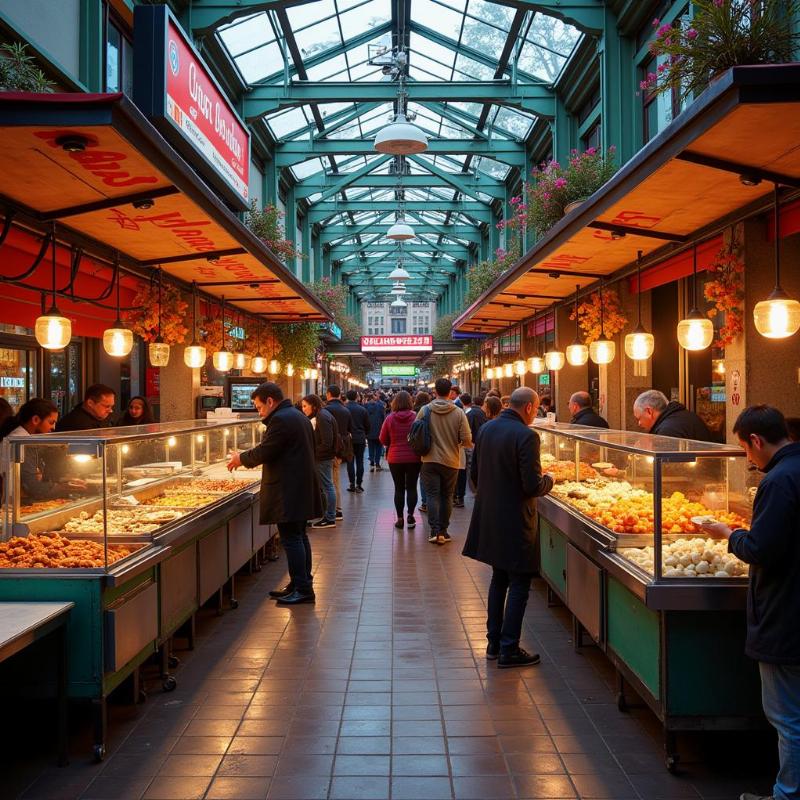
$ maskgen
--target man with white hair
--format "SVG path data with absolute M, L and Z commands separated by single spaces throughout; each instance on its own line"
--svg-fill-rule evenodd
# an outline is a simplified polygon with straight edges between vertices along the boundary
M 712 441 L 712 437 L 707 427 L 697 414 L 688 410 L 684 405 L 675 401 L 670 402 L 664 394 L 657 390 L 649 390 L 639 394 L 634 403 L 633 412 L 639 426 L 651 434 L 703 441 Z

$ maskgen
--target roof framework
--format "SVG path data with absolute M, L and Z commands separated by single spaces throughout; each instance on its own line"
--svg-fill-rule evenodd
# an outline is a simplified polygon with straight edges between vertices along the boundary
M 388 274 L 400 258 L 411 275 L 409 292 L 426 293 L 435 301 L 470 265 L 486 255 L 497 213 L 508 201 L 511 183 L 527 170 L 526 141 L 537 119 L 551 119 L 557 111 L 553 86 L 582 35 L 598 26 L 596 3 L 574 0 L 570 3 L 475 0 L 297 0 L 193 0 L 193 29 L 214 35 L 249 88 L 242 98 L 242 112 L 260 139 L 274 144 L 271 155 L 305 224 L 312 227 L 337 279 L 346 281 L 357 299 L 374 300 L 390 289 Z M 418 156 L 395 158 L 374 152 L 373 137 L 391 118 L 397 106 L 397 86 L 381 63 L 400 49 L 408 54 L 407 86 L 408 112 L 429 137 L 429 150 Z M 417 235 L 401 247 L 384 236 L 401 206 Z

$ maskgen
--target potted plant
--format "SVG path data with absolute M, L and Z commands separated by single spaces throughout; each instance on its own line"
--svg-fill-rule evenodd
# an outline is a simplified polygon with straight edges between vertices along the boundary
M 298 255 L 291 241 L 285 238 L 282 220 L 285 214 L 274 205 L 270 203 L 259 209 L 257 203 L 253 199 L 250 209 L 245 218 L 245 223 L 250 230 L 267 245 L 270 250 L 285 264 L 294 260 Z
M 19 43 L 0 44 L 0 91 L 18 91 L 40 93 L 49 92 L 53 86 L 36 63 L 34 58 L 26 54 L 27 45 Z
M 655 71 L 651 71 L 640 84 L 640 88 L 658 94 L 678 88 L 683 97 L 700 94 L 709 83 L 734 65 L 784 63 L 792 61 L 800 36 L 791 26 L 800 8 L 799 0 L 693 0 L 693 17 L 687 22 L 662 23 L 659 18 L 652 21 L 657 34 L 650 45 L 651 54 L 662 59 Z

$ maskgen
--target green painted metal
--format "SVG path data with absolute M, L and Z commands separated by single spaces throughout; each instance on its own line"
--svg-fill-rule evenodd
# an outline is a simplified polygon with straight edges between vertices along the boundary
M 102 0 L 80 0 L 79 41 L 79 79 L 89 92 L 103 92 L 105 88 L 105 73 L 104 8 Z
M 635 97 L 635 72 L 632 66 L 635 43 L 634 38 L 619 35 L 616 16 L 610 9 L 606 9 L 604 32 L 600 45 L 601 104 L 602 146 L 616 145 L 618 163 L 623 164 L 635 153 L 639 139 L 638 131 L 634 129 L 635 118 L 634 105 L 630 98 Z
M 596 0 L 550 0 L 546 2 L 532 2 L 528 0 L 493 0 L 499 4 L 523 10 L 538 11 L 542 13 L 562 20 L 589 34 L 598 35 L 603 31 L 603 9 L 601 3 Z
M 413 225 L 415 233 L 437 234 L 454 238 L 461 238 L 476 242 L 480 241 L 482 237 L 479 230 L 473 226 L 461 225 L 442 226 L 430 224 L 421 224 L 410 220 L 409 224 Z M 357 231 L 352 228 L 356 226 L 334 225 L 324 227 L 321 236 L 322 240 L 331 242 L 343 238 L 351 238 L 364 231 L 375 232 L 385 236 L 394 222 L 389 223 L 373 224 L 360 227 Z M 416 246 L 414 240 L 410 240 L 411 247 Z
M 473 192 L 481 192 L 497 199 L 503 198 L 505 193 L 504 182 L 481 175 L 476 176 L 462 175 L 455 175 L 455 180 L 430 174 L 403 176 L 402 183 L 403 189 L 443 187 L 456 188 L 458 183 L 468 189 L 471 197 Z M 322 192 L 331 187 L 335 180 L 346 176 L 333 175 L 313 176 L 297 184 L 295 191 L 297 199 L 307 198 L 316 193 Z M 366 174 L 347 182 L 346 187 L 389 189 L 397 189 L 399 182 L 395 176 L 385 175 Z
M 647 608 L 645 604 L 618 581 L 609 574 L 607 582 L 607 644 L 617 655 L 638 677 L 656 700 L 660 700 L 661 694 L 660 665 L 661 661 L 660 618 L 658 613 Z
M 397 253 L 397 248 L 395 244 L 377 243 L 379 244 L 364 244 L 360 245 L 350 244 L 335 245 L 331 247 L 331 256 L 336 257 L 345 254 L 362 250 L 368 251 L 372 253 L 385 252 Z M 424 252 L 436 251 L 464 258 L 469 251 L 467 246 L 452 244 L 443 245 L 425 244 L 420 244 L 416 248 Z
M 447 181 L 458 191 L 483 205 L 490 205 L 486 201 L 479 198 L 477 192 L 481 190 L 472 187 L 468 180 L 462 179 L 462 173 L 455 173 L 440 169 L 439 167 L 429 161 L 418 156 L 410 156 L 409 160 L 426 169 L 438 178 Z M 522 165 L 524 166 L 524 146 L 517 154 L 517 159 L 521 158 Z M 505 156 L 502 160 L 507 163 Z
M 351 201 L 327 202 L 321 201 L 312 205 L 309 212 L 311 220 L 315 222 L 321 222 L 335 214 L 351 212 L 355 213 L 369 211 L 381 212 L 386 211 L 395 211 L 399 208 L 396 202 Z M 407 201 L 404 205 L 407 211 L 425 212 L 430 211 L 462 213 L 483 222 L 491 222 L 495 215 L 483 204 L 471 202 L 437 202 L 433 204 L 429 201 Z
M 334 181 L 325 189 L 321 191 L 321 196 L 315 203 L 322 204 L 326 200 L 342 191 L 348 187 L 352 181 L 368 174 L 393 158 L 387 155 L 379 158 L 359 169 L 344 175 L 340 178 Z
M 565 536 L 547 520 L 539 516 L 539 527 L 540 571 L 551 586 L 562 598 L 566 598 L 566 553 L 567 541 Z

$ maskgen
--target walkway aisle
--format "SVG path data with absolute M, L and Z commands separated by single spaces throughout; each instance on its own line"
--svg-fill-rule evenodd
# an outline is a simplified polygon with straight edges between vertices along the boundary
M 365 495 L 345 495 L 346 522 L 333 531 L 312 532 L 317 604 L 289 610 L 278 607 L 265 594 L 285 580 L 283 559 L 240 583 L 240 608 L 219 618 L 203 617 L 199 645 L 177 672 L 178 689 L 172 694 L 153 693 L 132 723 L 111 726 L 112 754 L 102 766 L 82 764 L 82 751 L 67 770 L 48 769 L 23 797 L 95 800 L 218 798 L 291 800 L 481 800 L 520 798 L 721 798 L 734 798 L 744 789 L 766 788 L 716 779 L 694 768 L 688 777 L 671 777 L 663 769 L 658 728 L 648 714 L 622 715 L 616 708 L 608 664 L 591 648 L 577 655 L 572 647 L 566 613 L 546 608 L 540 583 L 531 598 L 524 644 L 542 653 L 543 663 L 535 668 L 501 671 L 484 659 L 486 569 L 459 556 L 470 510 L 455 511 L 452 546 L 429 545 L 423 522 L 413 531 L 393 529 L 390 474 L 368 475 Z

